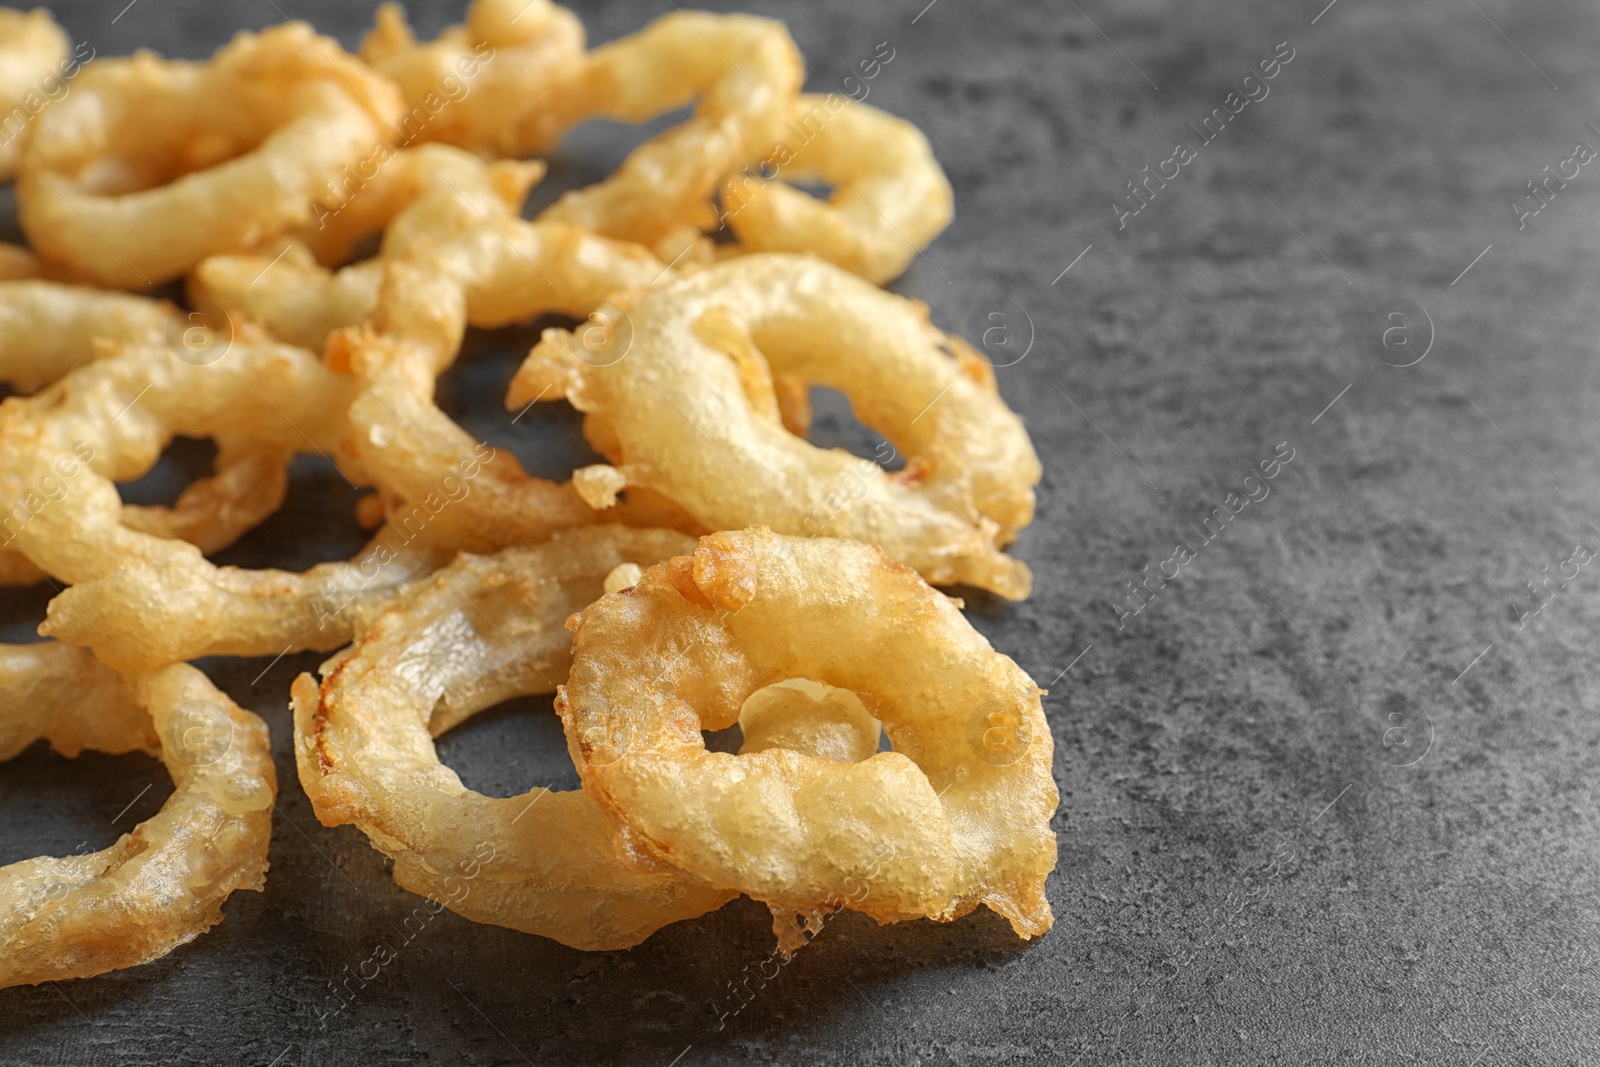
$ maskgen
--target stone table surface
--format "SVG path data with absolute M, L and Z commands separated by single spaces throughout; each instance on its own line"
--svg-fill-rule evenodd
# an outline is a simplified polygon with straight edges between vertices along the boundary
M 841 918 L 734 1013 L 733 988 L 771 952 L 767 913 L 746 899 L 624 952 L 588 954 L 444 913 L 340 1013 L 331 988 L 417 905 L 355 829 L 319 827 L 292 771 L 287 686 L 319 657 L 205 663 L 213 678 L 271 724 L 282 788 L 265 893 L 235 895 L 219 928 L 156 963 L 87 980 L 0 991 L 0 1064 L 721 1064 L 1298 1063 L 1549 1064 L 1589 1062 L 1600 1048 L 1594 635 L 1600 622 L 1600 571 L 1569 563 L 1600 544 L 1600 428 L 1592 416 L 1600 173 L 1572 163 L 1575 145 L 1600 146 L 1600 16 L 1578 0 L 1342 0 L 1025 3 L 740 0 L 746 9 L 787 19 L 809 62 L 809 87 L 832 91 L 884 41 L 894 51 L 867 98 L 926 130 L 956 189 L 958 220 L 894 286 L 976 341 L 1003 313 L 1009 331 L 989 335 L 1003 394 L 1025 419 L 1045 463 L 1037 520 L 1014 548 L 1036 570 L 1036 594 L 1022 605 L 969 596 L 972 623 L 1047 688 L 1060 803 L 1053 932 L 1027 945 L 987 911 L 948 925 Z M 106 844 L 156 810 L 170 786 L 157 762 L 138 757 L 62 760 L 35 747 L 0 772 L 0 862 Z M 353 47 L 372 10 L 359 3 L 62 0 L 56 15 L 101 57 L 144 47 L 202 57 L 238 29 L 304 16 Z M 498 396 L 532 332 L 476 336 L 440 396 L 465 425 L 553 476 L 584 460 L 575 416 L 557 412 L 510 426 Z M 469 785 L 497 796 L 576 783 L 546 699 L 521 701 L 452 732 L 440 749 Z M 351 495 L 325 462 L 300 462 L 290 506 L 223 557 L 231 563 L 301 567 L 357 547 Z M 606 173 L 643 134 L 597 123 L 567 139 L 534 203 Z M 595 42 L 619 37 L 675 6 L 613 2 L 579 5 Z M 204 447 L 182 444 L 130 495 L 158 500 L 208 459 Z M 0 597 L 0 638 L 25 640 L 47 599 L 32 589 Z M 865 452 L 876 438 L 826 396 L 816 438 Z M 1294 457 L 1247 503 L 1245 478 L 1275 452 Z M 458 18 L 454 2 L 410 5 L 426 33 Z M 1124 583 L 1178 569 L 1135 613 Z M 1195 530 L 1217 507 L 1239 512 L 1205 543 Z M 1536 202 L 1526 183 L 1572 169 Z M 1244 81 L 1277 53 L 1274 79 Z

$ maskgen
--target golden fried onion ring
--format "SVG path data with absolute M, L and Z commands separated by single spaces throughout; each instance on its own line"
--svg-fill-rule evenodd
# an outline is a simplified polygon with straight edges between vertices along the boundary
M 800 96 L 784 129 L 789 135 L 769 159 L 782 180 L 768 182 L 749 168 L 728 178 L 722 186 L 722 210 L 741 247 L 748 251 L 810 252 L 881 285 L 902 274 L 915 256 L 948 226 L 953 216 L 953 192 L 923 133 L 914 125 L 880 110 L 836 95 Z M 785 183 L 794 180 L 821 180 L 834 188 L 826 202 Z
M 418 44 L 398 3 L 384 3 L 378 8 L 375 26 L 360 43 L 360 54 L 375 70 L 397 82 L 409 110 L 401 125 L 416 141 L 443 143 L 515 158 L 546 149 L 561 135 L 563 98 L 572 91 L 585 61 L 585 31 L 575 14 L 547 0 L 475 0 L 468 8 L 465 23 L 448 28 L 432 42 Z M 430 94 L 450 100 L 433 115 L 423 104 Z M 460 85 L 463 96 L 449 91 Z
M 662 17 L 639 32 L 592 51 L 574 95 L 579 110 L 572 121 L 595 117 L 638 123 L 698 99 L 693 118 L 638 147 L 611 176 L 598 184 L 566 193 L 540 215 L 540 220 L 573 223 L 607 236 L 653 245 L 680 227 L 711 231 L 718 221 L 711 202 L 723 178 L 776 142 L 803 79 L 803 60 L 782 22 L 745 15 L 724 15 L 680 11 Z
M 93 359 L 114 354 L 118 343 L 142 345 L 177 344 L 210 332 L 164 302 L 84 287 L 41 281 L 0 282 L 0 384 L 8 384 L 21 393 L 31 393 Z M 172 507 L 124 505 L 123 523 L 158 536 L 188 540 L 208 555 L 226 548 L 279 508 L 286 494 L 291 450 L 230 435 L 219 436 L 214 475 L 189 485 Z M 43 580 L 45 575 L 14 550 L 0 549 L 0 585 L 27 585 Z M 10 532 L 0 532 L 0 544 L 10 543 Z
M 793 534 L 821 533 L 873 542 L 936 584 L 967 583 L 1013 599 L 1026 598 L 1032 581 L 1026 565 L 1000 552 L 1031 519 L 1040 467 L 1026 431 L 998 394 L 991 368 L 960 339 L 945 335 L 927 321 L 926 307 L 887 293 L 838 268 L 808 257 L 767 253 L 735 259 L 645 293 L 619 297 L 634 338 L 627 356 L 604 365 L 590 361 L 573 333 L 549 330 L 511 384 L 509 408 L 563 396 L 587 415 L 585 434 L 610 463 L 578 471 L 573 480 L 592 506 L 607 507 L 621 489 L 646 488 L 684 508 L 707 529 L 737 529 L 759 523 Z M 906 457 L 905 470 L 893 474 L 840 450 L 822 451 L 785 429 L 773 397 L 773 375 L 791 375 L 838 389 L 849 397 L 861 421 L 885 434 Z
M 193 667 L 172 664 L 132 683 L 99 663 L 87 650 L 48 644 L 0 647 L 0 758 L 10 758 L 35 739 L 45 739 L 61 754 L 75 757 L 84 747 L 116 754 L 139 750 L 161 757 L 177 788 L 159 812 L 106 849 L 92 854 L 29 859 L 0 869 L 0 987 L 90 976 L 151 961 L 190 941 L 221 920 L 221 906 L 236 889 L 261 890 L 265 876 L 276 780 L 265 723 L 234 704 Z
M 455 361 L 466 325 L 495 328 L 551 312 L 583 313 L 616 289 L 650 285 L 668 269 L 641 247 L 602 238 L 568 224 L 528 222 L 517 214 L 531 176 L 524 163 L 486 163 L 457 149 L 434 145 L 415 151 L 432 159 L 434 180 L 390 223 L 379 258 L 331 273 L 302 257 L 290 271 L 278 263 L 262 284 L 249 283 L 270 262 L 263 257 L 219 257 L 200 266 L 205 296 L 300 342 L 314 345 L 333 325 L 349 320 L 363 325 L 334 335 L 326 347 L 329 366 L 354 372 L 361 385 L 349 411 L 348 453 L 379 489 L 390 515 L 406 515 L 454 468 L 471 457 L 478 443 L 433 403 L 436 377 Z M 630 499 L 628 510 L 601 512 L 588 506 L 572 485 L 529 476 L 512 455 L 502 453 L 486 464 L 470 495 L 441 514 L 433 528 L 439 543 L 475 552 L 544 540 L 557 530 L 625 518 L 634 524 L 681 525 L 688 521 L 676 510 Z
M 384 231 L 378 255 L 332 272 L 321 264 L 324 257 L 298 233 L 279 248 L 256 253 L 213 256 L 199 263 L 188 287 L 195 303 L 213 304 L 259 324 L 280 340 L 320 351 L 335 330 L 368 322 L 377 310 L 385 275 L 392 262 L 425 257 L 424 268 L 448 273 L 440 285 L 463 288 L 468 299 L 467 318 L 476 326 L 499 326 L 516 320 L 525 287 L 551 284 L 534 273 L 537 264 L 503 265 L 539 243 L 536 234 L 560 232 L 558 227 L 534 228 L 518 214 L 530 188 L 545 172 L 542 162 L 488 162 L 453 147 L 431 144 L 401 151 L 339 216 L 328 232 L 355 218 L 342 240 Z M 448 363 L 465 324 L 453 314 L 458 304 L 452 299 L 426 299 L 425 305 L 443 304 L 446 313 L 443 331 L 428 337 Z M 582 254 L 588 249 L 580 243 L 573 251 Z M 568 271 L 581 270 L 581 264 L 568 264 Z
M 82 367 L 31 397 L 11 397 L 0 411 L 0 522 L 16 548 L 53 578 L 73 584 L 52 602 L 40 633 L 94 649 L 108 662 L 145 668 L 211 654 L 276 655 L 287 647 L 333 649 L 349 640 L 351 606 L 386 595 L 390 587 L 434 568 L 448 558 L 420 532 L 385 528 L 356 561 L 322 564 L 302 574 L 214 566 L 194 545 L 129 528 L 115 483 L 139 476 L 153 464 L 172 436 L 214 437 L 237 434 L 286 449 L 336 455 L 354 383 L 301 349 L 249 339 L 236 340 L 226 357 L 208 366 L 195 366 L 163 346 L 128 347 L 115 357 Z
M 569 129 L 593 118 L 639 123 L 697 100 L 695 116 L 636 149 L 613 175 L 596 185 L 566 193 L 540 219 L 571 223 L 605 236 L 652 245 L 686 226 L 703 232 L 717 226 L 712 200 L 722 179 L 745 162 L 757 160 L 776 141 L 803 78 L 803 60 L 781 22 L 750 16 L 677 11 L 628 36 L 584 54 L 582 26 L 568 10 L 542 0 L 474 0 L 464 25 L 452 27 L 432 43 L 417 44 L 398 7 L 385 4 L 360 51 L 377 69 L 399 82 L 408 105 L 415 106 L 473 56 L 491 55 L 466 93 L 421 130 L 420 138 L 513 157 L 547 149 Z
M 567 671 L 571 646 L 564 619 L 600 596 L 606 575 L 623 563 L 649 565 L 692 547 L 694 541 L 676 533 L 609 526 L 568 532 L 543 545 L 510 549 L 492 557 L 466 556 L 409 589 L 347 650 L 324 666 L 321 685 L 305 674 L 294 683 L 295 747 L 300 779 L 323 825 L 356 824 L 394 863 L 394 879 L 410 891 L 435 898 L 469 919 L 547 936 L 573 947 L 592 950 L 628 948 L 668 923 L 713 911 L 733 896 L 684 877 L 669 867 L 629 870 L 615 857 L 610 826 L 587 793 L 541 790 L 501 800 L 470 791 L 438 758 L 432 738 L 481 710 L 518 694 L 550 692 Z
M 871 546 L 840 540 L 783 537 L 758 529 L 705 536 L 694 553 L 649 570 L 629 593 L 609 594 L 574 618 L 573 667 L 556 701 L 585 790 L 629 833 L 624 840 L 639 857 L 664 859 L 715 886 L 747 893 L 773 908 L 782 946 L 792 949 L 804 940 L 791 916 L 837 901 L 887 922 L 922 916 L 948 922 L 984 904 L 1006 917 L 1021 938 L 1039 936 L 1053 924 L 1043 885 L 1057 859 L 1050 821 L 1059 801 L 1051 773 L 1052 744 L 1035 683 L 972 628 L 952 601 Z M 706 752 L 701 730 L 727 728 L 752 692 L 787 678 L 809 678 L 854 692 L 888 733 L 896 749 L 850 765 L 780 748 L 734 755 Z
M 38 251 L 102 284 L 130 288 L 154 285 L 183 273 L 208 254 L 247 249 L 313 217 L 313 202 L 338 175 L 384 142 L 399 111 L 399 96 L 393 85 L 299 22 L 238 36 L 206 63 L 166 60 L 149 53 L 99 61 L 81 71 L 70 94 L 41 113 L 19 166 L 16 190 L 20 225 Z
M 48 80 L 69 74 L 77 64 L 67 60 L 69 43 L 64 31 L 53 21 L 48 11 L 40 7 L 28 12 L 0 7 L 0 180 L 11 179 L 35 117 L 48 104 L 53 92 Z

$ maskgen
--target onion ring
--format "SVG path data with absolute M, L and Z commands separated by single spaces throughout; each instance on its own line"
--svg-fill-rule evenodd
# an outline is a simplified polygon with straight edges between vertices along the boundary
M 14 172 L 33 119 L 49 103 L 46 82 L 52 75 L 70 76 L 70 69 L 78 64 L 68 62 L 69 42 L 64 32 L 42 7 L 26 13 L 12 9 L 0 9 L 0 139 L 0 180 L 9 180 Z M 19 112 L 23 116 L 14 131 L 11 126 Z
M 153 345 L 165 342 L 179 344 L 203 331 L 209 344 L 212 339 L 207 328 L 195 325 L 198 315 L 183 318 L 171 305 L 131 295 L 41 281 L 0 282 L 0 382 L 28 394 L 94 359 L 115 353 L 118 344 Z M 213 475 L 187 486 L 173 507 L 124 505 L 123 524 L 158 536 L 188 540 L 208 555 L 226 548 L 280 507 L 287 491 L 290 450 L 230 435 L 219 438 Z M 29 585 L 45 579 L 44 573 L 9 548 L 0 548 L 0 585 Z M 0 532 L 0 542 L 9 543 L 9 532 Z
M 96 357 L 96 341 L 159 344 L 185 327 L 179 313 L 170 303 L 87 287 L 36 280 L 0 281 L 0 382 L 20 393 L 32 393 Z
M 705 536 L 694 553 L 647 571 L 629 594 L 609 594 L 574 617 L 573 666 L 556 702 L 585 791 L 630 834 L 624 840 L 641 857 L 663 858 L 707 883 L 769 903 L 785 951 L 804 943 L 792 915 L 839 902 L 886 922 L 922 916 L 948 922 L 983 904 L 1005 916 L 1020 937 L 1039 936 L 1053 924 L 1043 885 L 1057 859 L 1050 821 L 1059 799 L 1050 773 L 1052 746 L 1037 687 L 1010 659 L 994 651 L 947 598 L 872 547 L 849 541 L 784 537 L 758 529 Z M 888 732 L 896 748 L 852 765 L 780 749 L 734 755 L 705 752 L 702 730 L 730 726 L 748 695 L 776 680 L 805 677 L 854 692 Z
M 821 533 L 873 542 L 935 584 L 967 583 L 1015 600 L 1027 597 L 1032 580 L 1026 565 L 1000 552 L 1032 518 L 1040 465 L 1023 426 L 999 396 L 991 368 L 964 343 L 930 326 L 925 307 L 886 293 L 846 271 L 808 257 L 764 253 L 735 259 L 642 294 L 615 297 L 630 320 L 634 343 L 624 359 L 600 366 L 588 361 L 572 333 L 549 330 L 511 383 L 508 407 L 563 397 L 587 415 L 585 434 L 611 464 L 581 469 L 573 479 L 592 506 L 608 507 L 621 489 L 646 488 L 677 504 L 707 529 L 737 529 L 758 523 L 796 534 Z M 773 398 L 773 375 L 789 374 L 838 389 L 849 396 L 862 421 L 886 434 L 907 457 L 905 470 L 893 474 L 842 451 L 818 449 L 784 429 Z
M 398 3 L 384 3 L 378 8 L 374 29 L 361 41 L 360 54 L 375 70 L 397 82 L 412 117 L 417 115 L 427 97 L 454 83 L 466 84 L 466 92 L 413 126 L 417 141 L 436 141 L 503 156 L 519 157 L 548 148 L 561 134 L 562 99 L 578 78 L 585 60 L 583 24 L 569 10 L 545 0 L 475 0 L 468 8 L 465 23 L 447 29 L 431 43 L 418 44 Z
M 101 664 L 86 650 L 46 644 L 0 647 L 0 758 L 10 758 L 37 737 L 68 757 L 88 748 L 115 753 L 142 750 L 161 757 L 177 788 L 159 812 L 106 849 L 93 854 L 29 859 L 0 868 L 0 987 L 90 976 L 151 961 L 194 939 L 222 919 L 221 906 L 235 890 L 263 888 L 276 784 L 266 725 L 233 703 L 192 666 L 170 665 L 133 684 Z
M 703 231 L 715 228 L 718 219 L 711 202 L 722 180 L 746 161 L 753 160 L 776 141 L 803 79 L 803 60 L 782 22 L 745 15 L 722 15 L 680 11 L 659 18 L 643 30 L 592 51 L 574 95 L 576 111 L 570 122 L 597 117 L 639 123 L 699 98 L 693 118 L 635 149 L 612 176 L 597 184 L 565 194 L 539 216 L 541 220 L 573 223 L 610 237 L 652 245 L 684 226 Z
M 330 273 L 306 260 L 268 286 L 247 283 L 263 266 L 262 258 L 234 257 L 201 265 L 206 295 L 275 331 L 312 345 L 334 324 L 353 319 L 361 325 L 327 339 L 327 364 L 354 373 L 361 383 L 349 411 L 348 453 L 378 488 L 390 515 L 405 515 L 454 468 L 471 457 L 478 444 L 433 403 L 436 377 L 454 362 L 467 324 L 493 329 L 551 312 L 586 313 L 615 289 L 650 285 L 669 270 L 639 246 L 608 240 L 569 224 L 528 222 L 517 214 L 529 178 L 523 164 L 484 161 L 445 146 L 427 146 L 436 168 L 432 182 L 390 223 L 379 259 Z M 574 486 L 529 476 L 511 455 L 502 454 L 486 465 L 470 496 L 443 512 L 433 530 L 441 545 L 479 552 L 543 540 L 559 529 L 625 519 L 634 525 L 694 526 L 680 511 L 641 492 L 624 507 L 604 512 L 589 507 Z M 626 349 L 626 337 L 611 332 L 614 322 L 598 316 L 584 336 L 604 336 L 584 354 L 605 360 Z
M 276 655 L 287 647 L 332 649 L 350 639 L 350 606 L 385 595 L 391 586 L 446 562 L 448 554 L 428 541 L 427 531 L 383 530 L 356 561 L 323 564 L 301 574 L 214 566 L 194 545 L 141 532 L 126 525 L 115 484 L 148 470 L 173 435 L 201 437 L 236 434 L 291 450 L 337 455 L 353 385 L 304 350 L 255 340 L 235 341 L 226 358 L 203 368 L 180 358 L 164 345 L 126 348 L 117 357 L 84 366 L 33 396 L 10 398 L 0 410 L 0 521 L 14 546 L 51 577 L 73 584 L 53 600 L 41 632 L 142 669 L 213 654 Z M 41 487 L 66 483 L 62 492 L 42 492 Z
M 593 950 L 631 947 L 666 924 L 715 910 L 732 897 L 660 865 L 644 871 L 625 868 L 614 855 L 611 828 L 588 794 L 541 789 L 501 800 L 465 789 L 457 775 L 439 763 L 432 738 L 481 710 L 517 694 L 551 692 L 569 664 L 570 639 L 564 618 L 601 595 L 606 574 L 625 562 L 649 565 L 693 546 L 693 540 L 672 532 L 612 526 L 568 532 L 543 545 L 509 549 L 493 557 L 465 556 L 401 594 L 392 608 L 371 622 L 356 644 L 322 667 L 322 684 L 303 674 L 294 685 L 296 756 L 300 779 L 323 825 L 356 824 L 379 850 L 394 859 L 394 880 L 412 892 L 432 897 L 470 919 L 546 936 L 572 947 Z
M 70 95 L 41 113 L 18 168 L 16 192 L 20 225 L 38 251 L 102 284 L 130 288 L 154 285 L 183 273 L 208 254 L 252 248 L 285 229 L 311 221 L 315 197 L 345 168 L 382 143 L 399 112 L 399 96 L 393 85 L 299 22 L 240 34 L 208 63 L 166 60 L 149 53 L 95 63 L 80 74 Z
M 764 181 L 759 174 L 739 173 L 725 180 L 722 189 L 723 215 L 745 251 L 810 252 L 881 285 L 902 274 L 915 256 L 948 226 L 953 216 L 953 193 L 923 133 L 913 124 L 848 98 L 807 95 L 799 97 L 785 130 L 795 132 L 794 142 L 783 141 L 770 160 L 786 179 L 820 180 L 834 186 L 829 200 L 822 201 L 781 181 Z M 838 109 L 830 107 L 832 100 L 844 101 Z
M 450 237 L 458 241 L 457 263 L 468 268 L 475 243 L 498 227 L 510 232 L 528 225 L 517 215 L 530 187 L 545 173 L 543 163 L 486 162 L 447 145 L 425 145 L 404 151 L 342 212 L 324 235 L 296 233 L 275 251 L 212 256 L 199 263 L 188 284 L 192 303 L 217 305 L 261 325 L 279 340 L 320 351 L 335 330 L 364 323 L 375 313 L 388 263 L 407 257 L 418 245 L 431 247 Z M 333 272 L 322 265 L 327 252 L 384 229 L 380 254 Z M 521 279 L 511 277 L 504 289 L 514 294 Z M 417 201 L 432 193 L 429 204 L 417 206 Z

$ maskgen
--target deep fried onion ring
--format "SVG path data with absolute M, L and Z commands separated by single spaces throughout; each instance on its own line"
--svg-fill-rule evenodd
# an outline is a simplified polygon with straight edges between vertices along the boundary
M 93 359 L 114 354 L 119 343 L 138 345 L 178 344 L 203 335 L 213 341 L 208 328 L 200 326 L 165 303 L 130 295 L 44 281 L 0 281 L 0 384 L 9 384 L 20 393 L 31 393 Z M 157 536 L 186 539 L 208 554 L 223 550 L 279 508 L 286 492 L 292 450 L 231 435 L 219 436 L 214 475 L 187 486 L 173 507 L 124 505 L 123 523 Z M 45 575 L 18 553 L 0 548 L 0 585 L 25 585 L 43 580 Z M 10 544 L 10 530 L 0 530 L 0 544 Z
M 1043 934 L 1053 923 L 1043 885 L 1057 858 L 1050 822 L 1059 800 L 1051 774 L 1052 745 L 1035 683 L 971 627 L 953 602 L 873 547 L 841 540 L 789 538 L 758 529 L 706 536 L 693 553 L 647 571 L 631 592 L 607 595 L 574 618 L 573 666 L 556 702 L 586 792 L 630 834 L 624 840 L 639 856 L 663 859 L 715 886 L 747 893 L 773 908 L 782 946 L 792 949 L 804 940 L 790 917 L 831 901 L 891 922 L 920 916 L 949 922 L 983 904 L 1004 915 L 1022 938 Z M 778 748 L 735 755 L 706 752 L 702 731 L 730 726 L 748 695 L 778 680 L 800 677 L 851 690 L 883 725 L 896 749 L 850 765 Z
M 782 22 L 745 15 L 721 15 L 679 11 L 657 20 L 642 30 L 592 51 L 574 94 L 579 112 L 572 119 L 605 118 L 638 123 L 697 99 L 692 119 L 661 134 L 636 149 L 610 177 L 594 185 L 566 193 L 539 218 L 582 225 L 603 235 L 652 245 L 684 226 L 703 231 L 715 228 L 718 219 L 711 202 L 722 180 L 744 163 L 755 159 L 777 140 L 803 78 L 803 60 Z
M 769 182 L 748 169 L 724 181 L 721 208 L 741 247 L 748 251 L 810 252 L 881 285 L 902 274 L 915 256 L 948 226 L 953 216 L 953 192 L 923 133 L 911 123 L 864 104 L 843 98 L 807 95 L 799 97 L 786 128 L 795 135 L 773 154 L 782 180 Z M 833 187 L 826 202 L 786 183 L 796 180 L 822 181 Z
M 38 251 L 102 284 L 130 288 L 154 285 L 185 272 L 206 255 L 252 248 L 288 228 L 311 221 L 314 200 L 345 166 L 356 163 L 386 139 L 401 106 L 394 86 L 302 23 L 292 23 L 238 36 L 207 62 L 164 60 L 149 52 L 96 62 L 81 71 L 69 96 L 41 112 L 19 166 L 16 190 L 20 225 Z
M 466 556 L 409 589 L 346 650 L 323 667 L 321 685 L 305 674 L 294 683 L 295 747 L 300 779 L 323 825 L 356 824 L 394 863 L 394 878 L 403 887 L 438 900 L 470 919 L 550 937 L 570 946 L 590 950 L 630 948 L 666 924 L 715 910 L 732 897 L 663 866 L 637 871 L 624 867 L 614 853 L 610 826 L 587 793 L 542 790 L 499 800 L 471 791 L 437 759 L 433 738 L 473 714 L 515 695 L 550 692 L 565 675 L 571 653 L 565 618 L 600 596 L 606 575 L 623 563 L 650 565 L 693 546 L 693 540 L 672 532 L 608 526 L 568 532 L 543 545 L 509 549 L 493 557 Z
M 266 725 L 234 704 L 195 669 L 178 663 L 131 682 L 102 665 L 86 650 L 51 644 L 0 647 L 0 758 L 10 758 L 35 739 L 44 738 L 61 754 L 75 757 L 84 747 L 116 754 L 139 750 L 161 757 L 177 788 L 160 811 L 108 848 L 92 854 L 29 859 L 0 869 L 0 987 L 95 975 L 151 961 L 192 940 L 222 919 L 221 907 L 234 890 L 263 888 L 276 784 Z
M 604 508 L 624 488 L 647 487 L 680 506 L 711 531 L 761 524 L 795 534 L 826 533 L 875 543 L 937 584 L 966 583 L 1018 600 L 1027 596 L 1032 581 L 1025 565 L 1000 551 L 1032 517 L 1040 466 L 1022 423 L 999 396 L 990 365 L 928 322 L 925 307 L 880 290 L 854 275 L 810 257 L 765 254 L 738 258 L 651 291 L 616 298 L 629 318 L 634 342 L 625 358 L 602 365 L 589 361 L 573 333 L 549 330 L 511 384 L 509 408 L 563 396 L 588 416 L 585 433 L 611 465 L 581 469 L 573 479 L 590 504 Z M 906 456 L 905 470 L 893 474 L 841 450 L 821 451 L 784 428 L 773 398 L 773 376 L 788 374 L 845 392 L 862 422 L 884 433 Z
M 413 123 L 401 123 L 417 141 L 438 142 L 514 158 L 546 149 L 560 136 L 565 95 L 570 93 L 585 64 L 585 31 L 574 13 L 547 0 L 476 0 L 468 6 L 465 23 L 450 27 L 429 43 L 417 43 L 399 4 L 385 3 L 378 8 L 374 29 L 361 41 L 360 55 L 379 72 L 398 83 Z M 430 94 L 450 101 L 431 115 L 424 105 Z M 465 93 L 458 97 L 447 90 L 461 84 Z
M 236 340 L 226 357 L 209 366 L 194 366 L 163 346 L 128 347 L 116 356 L 80 368 L 33 396 L 9 398 L 0 409 L 0 519 L 17 549 L 53 578 L 74 584 L 52 601 L 41 633 L 95 649 L 107 662 L 144 668 L 213 654 L 276 655 L 288 647 L 331 649 L 349 641 L 352 606 L 387 595 L 389 588 L 445 562 L 449 556 L 418 533 L 385 528 L 355 561 L 322 564 L 302 574 L 215 566 L 194 545 L 129 528 L 115 483 L 139 476 L 151 466 L 173 435 L 202 437 L 236 434 L 291 450 L 337 455 L 354 383 L 301 349 L 249 339 Z M 46 479 L 66 483 L 64 493 L 42 493 Z
M 523 163 L 486 163 L 457 149 L 434 145 L 415 150 L 436 168 L 426 187 L 389 224 L 380 257 L 330 273 L 302 256 L 288 269 L 280 262 L 264 284 L 250 284 L 268 263 L 266 257 L 218 257 L 199 268 L 206 296 L 277 333 L 313 345 L 340 322 L 362 325 L 334 335 L 326 347 L 329 366 L 353 371 L 361 385 L 349 411 L 348 452 L 378 487 L 390 516 L 405 516 L 450 470 L 470 457 L 478 443 L 435 405 L 435 379 L 454 362 L 467 324 L 493 329 L 550 312 L 585 313 L 618 288 L 647 286 L 670 271 L 639 246 L 605 239 L 570 224 L 524 221 L 517 212 L 532 176 Z M 558 529 L 624 519 L 636 525 L 693 525 L 676 509 L 630 499 L 628 509 L 601 513 L 587 505 L 572 485 L 529 476 L 512 455 L 502 453 L 486 465 L 470 496 L 441 514 L 433 532 L 440 542 L 475 552 L 542 540 Z

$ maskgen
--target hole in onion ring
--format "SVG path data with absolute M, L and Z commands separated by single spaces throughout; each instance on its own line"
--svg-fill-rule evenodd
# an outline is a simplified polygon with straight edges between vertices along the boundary
M 172 506 L 187 485 L 210 474 L 218 450 L 212 441 L 179 436 L 171 441 L 156 464 L 135 480 L 118 483 L 118 490 L 125 504 L 149 506 Z
M 509 414 L 494 399 L 504 396 L 520 364 L 545 328 L 574 329 L 579 323 L 565 316 L 544 316 L 527 326 L 488 330 L 468 328 L 459 358 L 437 378 L 435 404 L 476 440 L 513 455 L 530 476 L 561 482 L 568 481 L 576 469 L 604 461 L 583 438 L 581 415 L 566 402 L 540 403 L 526 410 Z
M 102 850 L 160 809 L 175 789 L 159 759 L 138 752 L 115 756 L 87 750 L 72 760 L 53 752 L 46 741 L 36 741 L 21 754 L 0 766 L 0 866 L 42 855 L 84 855 Z
M 819 448 L 840 448 L 860 458 L 871 460 L 887 471 L 902 470 L 905 465 L 904 457 L 881 434 L 862 423 L 857 417 L 850 401 L 842 392 L 825 386 L 809 385 L 809 394 L 812 416 L 810 432 L 804 437 Z
M 28 585 L 0 586 L 0 619 L 8 620 L 0 626 L 0 645 L 15 645 L 37 643 L 46 640 L 37 633 L 37 626 L 45 619 L 48 602 L 59 591 L 46 581 Z
M 553 694 L 513 698 L 478 713 L 434 740 L 441 763 L 455 772 L 468 789 L 495 799 L 521 796 L 539 788 L 564 791 L 579 789 L 579 777 L 568 755 L 560 719 L 553 713 Z
M 295 458 L 289 469 L 289 489 L 282 507 L 229 548 L 210 557 L 219 565 L 254 569 L 275 568 L 300 572 L 330 558 L 352 558 L 372 537 L 356 520 L 357 501 L 366 493 L 353 487 L 330 460 L 323 456 L 302 454 Z
M 735 754 L 743 747 L 744 737 L 741 728 L 736 724 L 725 729 L 712 731 L 703 731 L 703 735 L 705 746 L 708 752 L 719 752 Z
M 531 219 L 558 200 L 565 193 L 591 186 L 605 180 L 641 145 L 692 118 L 693 106 L 685 106 L 637 125 L 606 119 L 593 119 L 574 128 L 546 158 L 549 166 L 547 177 L 532 192 L 524 208 L 524 217 Z

